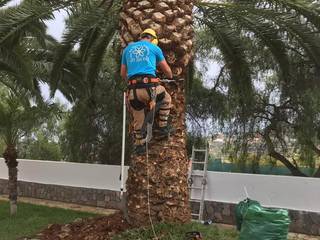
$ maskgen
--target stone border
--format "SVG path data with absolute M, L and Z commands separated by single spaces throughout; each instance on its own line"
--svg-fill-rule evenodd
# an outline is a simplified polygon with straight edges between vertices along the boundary
M 65 186 L 44 184 L 19 181 L 18 184 L 18 195 L 22 197 L 26 197 L 50 200 L 91 206 L 115 209 L 123 209 L 124 202 L 120 200 L 120 192 L 116 191 L 84 188 Z M 291 221 L 290 230 L 291 232 L 300 233 L 311 235 L 320 235 L 320 213 L 300 211 L 293 210 L 289 210 Z M 235 225 L 235 204 L 219 202 L 206 201 L 205 204 L 204 219 L 212 219 L 216 223 L 220 223 L 232 225 Z M 0 179 L 0 194 L 8 194 L 7 189 L 7 180 Z M 196 204 L 192 207 L 196 208 Z
M 90 206 L 107 208 L 116 209 L 122 209 L 123 203 L 120 197 L 120 192 L 108 190 L 94 189 L 83 188 L 66 186 L 54 185 L 26 182 L 22 181 L 18 181 L 18 196 L 50 200 L 63 202 L 80 204 Z M 7 187 L 7 180 L 0 179 L 0 194 L 8 194 Z
M 320 234 L 320 213 L 313 212 L 309 212 L 293 210 L 289 210 L 290 218 L 292 222 L 290 225 L 290 232 L 301 233 L 303 234 L 319 236 Z M 213 219 L 214 222 L 232 225 L 236 225 L 235 214 L 235 210 L 236 204 L 225 203 L 221 202 L 217 202 L 205 201 L 204 219 Z

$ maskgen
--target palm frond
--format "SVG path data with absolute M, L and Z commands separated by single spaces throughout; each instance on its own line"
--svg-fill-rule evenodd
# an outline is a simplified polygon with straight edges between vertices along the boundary
M 242 40 L 236 32 L 225 22 L 219 24 L 213 24 L 208 21 L 208 17 L 203 20 L 210 30 L 212 37 L 215 41 L 217 47 L 221 52 L 224 58 L 226 65 L 230 72 L 231 83 L 230 90 L 234 92 L 238 99 L 240 103 L 244 108 L 249 107 L 254 102 L 252 101 L 253 95 L 253 89 L 250 68 L 245 56 L 244 49 L 244 45 Z
M 0 7 L 2 7 L 8 4 L 11 0 L 0 0 Z
M 260 40 L 264 46 L 267 46 L 271 53 L 273 57 L 278 63 L 281 74 L 280 79 L 283 79 L 285 83 L 289 83 L 290 79 L 291 79 L 292 75 L 290 67 L 290 62 L 287 50 L 286 45 L 282 39 L 279 30 L 275 29 L 273 25 L 265 22 L 262 17 L 253 15 L 254 16 L 243 15 L 239 14 L 235 20 L 239 28 L 246 30 L 246 31 L 254 33 L 254 37 Z
M 115 3 L 106 7 L 101 7 L 100 4 L 89 4 L 85 6 L 85 8 L 77 12 L 68 20 L 67 29 L 63 36 L 62 42 L 56 53 L 51 76 L 51 82 L 52 90 L 51 94 L 53 94 L 63 80 L 62 75 L 64 63 L 68 58 L 68 56 L 72 51 L 77 43 L 80 43 L 80 48 L 76 51 L 85 67 L 85 72 L 84 81 L 89 81 L 96 77 L 101 65 L 105 51 L 114 34 L 118 21 L 117 17 L 119 10 L 119 6 Z
M 89 48 L 94 45 L 94 43 L 97 39 L 101 33 L 101 29 L 97 27 L 93 29 L 90 29 L 88 33 L 85 35 L 83 37 L 80 41 L 79 51 L 78 51 L 82 60 L 85 61 L 88 57 Z
M 89 12 L 82 15 L 78 18 L 69 23 L 67 30 L 68 31 L 64 33 L 62 42 L 60 46 L 58 47 L 54 61 L 51 78 L 52 86 L 52 94 L 54 94 L 61 80 L 61 73 L 64 61 L 69 53 L 73 49 L 74 45 L 78 43 L 80 39 L 97 26 L 102 21 L 104 14 L 103 10 L 95 8 Z
M 242 1 L 234 3 L 199 3 L 199 9 L 208 16 L 212 16 L 212 22 L 216 23 L 220 21 L 219 17 L 223 16 L 229 21 L 234 23 L 236 26 L 239 25 L 239 21 L 242 21 L 239 27 L 243 29 L 251 26 L 250 31 L 253 31 L 253 23 L 258 27 L 260 32 L 258 36 L 263 37 L 265 42 L 270 36 L 270 34 L 274 35 L 277 34 L 283 43 L 288 42 L 296 41 L 301 48 L 306 52 L 306 54 L 312 62 L 319 66 L 320 60 L 320 44 L 318 32 L 307 24 L 304 24 L 301 19 L 302 15 L 284 9 L 273 9 L 271 4 L 266 4 L 262 7 L 256 3 L 264 1 Z M 284 51 L 282 51 L 283 55 L 281 62 L 284 62 Z M 268 45 L 271 50 L 276 46 Z M 278 48 L 279 46 L 280 41 L 275 39 L 277 42 Z
M 26 31 L 32 31 L 32 27 L 37 21 L 42 20 L 46 20 L 53 19 L 52 9 L 49 7 L 42 4 L 29 4 L 25 3 L 15 7 L 11 7 L 0 11 L 0 20 L 1 18 L 0 27 L 0 44 L 4 43 L 9 39 L 17 35 L 20 35 Z
M 86 81 L 92 83 L 93 83 L 96 78 L 98 77 L 98 73 L 101 66 L 102 65 L 106 50 L 108 48 L 109 44 L 113 38 L 116 30 L 116 26 L 114 25 L 110 25 L 104 29 L 104 31 L 94 44 L 89 50 L 89 55 L 88 59 L 85 64 L 86 64 L 85 82 Z M 94 87 L 91 83 L 91 87 L 93 88 Z
M 320 14 L 319 4 L 317 4 L 314 0 L 313 2 L 309 0 L 298 0 L 300 1 L 294 0 L 266 0 L 271 4 L 276 4 L 277 6 L 281 5 L 280 6 L 288 10 L 293 10 L 298 14 L 305 17 L 307 21 L 311 23 L 319 29 L 320 29 Z
M 13 49 L 7 49 L 2 47 L 1 49 L 0 47 L 0 54 L 1 52 L 0 58 L 1 66 L 4 68 L 1 70 L 7 70 L 9 74 L 11 74 L 15 77 L 18 84 L 23 87 L 27 89 L 32 90 L 33 88 L 32 75 L 31 71 L 32 67 L 31 68 L 32 64 L 30 60 L 26 55 L 25 51 L 20 47 L 16 47 Z
M 36 35 L 39 35 L 39 28 L 35 26 L 40 24 L 44 29 L 44 25 L 43 21 L 48 20 L 52 20 L 54 17 L 53 12 L 57 10 L 65 8 L 71 5 L 76 4 L 74 1 L 60 1 L 50 2 L 38 0 L 27 1 L 25 0 L 20 4 L 16 6 L 1 9 L 0 14 L 0 44 L 10 41 L 13 37 L 14 40 L 18 36 L 24 35 L 28 33 Z
M 44 120 L 50 118 L 58 113 L 58 107 L 54 104 L 49 104 L 44 102 L 40 102 L 35 105 L 30 105 L 30 96 L 27 92 L 22 89 L 16 89 L 16 93 L 11 90 L 8 90 L 0 103 L 0 136 L 4 139 L 7 144 L 16 144 L 18 139 L 26 133 L 36 126 L 40 125 Z

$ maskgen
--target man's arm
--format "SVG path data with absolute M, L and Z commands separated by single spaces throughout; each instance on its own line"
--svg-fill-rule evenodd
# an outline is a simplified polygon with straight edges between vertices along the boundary
M 172 79 L 173 77 L 172 71 L 170 67 L 166 61 L 167 60 L 163 60 L 159 62 L 158 65 L 161 70 L 166 76 L 167 78 Z
M 127 69 L 125 64 L 121 64 L 121 67 L 120 74 L 122 78 L 122 79 L 126 81 L 127 79 Z

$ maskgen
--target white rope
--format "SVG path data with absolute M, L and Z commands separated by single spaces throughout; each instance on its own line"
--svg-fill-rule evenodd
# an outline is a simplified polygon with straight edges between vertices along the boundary
M 148 142 L 146 142 L 146 152 L 147 168 L 147 199 L 148 211 L 149 219 L 155 240 L 159 240 L 159 239 L 155 231 L 155 230 L 151 215 L 150 198 L 150 192 L 149 175 L 149 155 Z
M 159 239 L 155 231 L 155 230 L 151 215 L 150 198 L 150 186 L 149 181 L 150 183 L 149 176 L 149 154 L 148 141 L 146 141 L 146 152 L 147 170 L 147 199 L 148 211 L 149 219 L 155 240 L 159 240 Z M 153 127 L 155 115 L 155 106 L 153 110 L 153 115 L 151 124 Z M 152 132 L 152 127 L 151 130 Z

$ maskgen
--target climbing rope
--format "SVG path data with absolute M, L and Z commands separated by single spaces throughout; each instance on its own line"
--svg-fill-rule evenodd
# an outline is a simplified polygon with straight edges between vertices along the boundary
M 155 231 L 155 230 L 151 215 L 150 199 L 150 195 L 149 172 L 149 155 L 148 142 L 146 142 L 146 152 L 147 168 L 147 199 L 148 211 L 149 219 L 155 240 L 159 240 L 159 239 Z
M 152 110 L 152 119 L 150 125 L 152 126 L 147 128 L 146 145 L 146 153 L 147 171 L 147 202 L 149 219 L 155 240 L 159 240 L 159 239 L 155 231 L 155 230 L 151 215 L 150 196 L 150 186 L 149 161 L 149 149 L 148 144 L 151 139 L 147 136 L 151 136 L 149 135 L 152 134 L 152 127 L 154 123 L 156 109 L 155 105 Z M 154 100 L 156 96 L 152 96 L 153 99 L 151 100 Z M 154 89 L 153 95 L 155 94 L 155 90 Z M 151 134 L 150 132 L 151 130 Z

